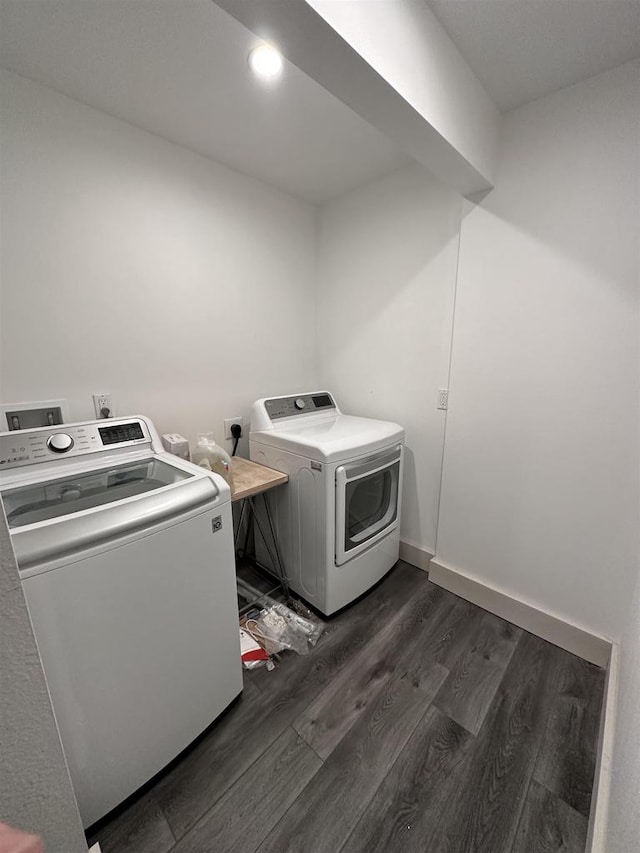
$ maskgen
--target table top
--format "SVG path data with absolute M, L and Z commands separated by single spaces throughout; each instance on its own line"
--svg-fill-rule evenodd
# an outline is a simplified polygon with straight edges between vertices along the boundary
M 238 501 L 265 491 L 288 482 L 288 475 L 241 457 L 231 457 L 231 468 L 233 476 L 232 502 Z

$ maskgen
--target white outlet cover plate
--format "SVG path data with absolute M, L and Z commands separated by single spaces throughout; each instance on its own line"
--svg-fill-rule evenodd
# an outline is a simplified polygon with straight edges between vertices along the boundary
M 106 406 L 110 411 L 110 417 L 114 416 L 113 406 L 110 393 L 97 393 L 93 395 L 93 399 L 95 416 L 97 419 L 101 419 L 101 409 Z
M 229 418 L 224 420 L 224 435 L 226 439 L 233 439 L 231 432 L 231 426 L 236 423 L 240 425 L 243 429 L 244 434 L 244 425 L 242 417 L 236 417 L 234 418 Z

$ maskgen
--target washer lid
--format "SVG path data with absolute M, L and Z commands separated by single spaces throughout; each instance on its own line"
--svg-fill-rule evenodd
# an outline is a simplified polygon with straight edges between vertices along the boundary
M 306 458 L 324 462 L 334 462 L 341 461 L 372 452 L 404 440 L 404 428 L 392 422 L 338 414 L 334 417 L 301 419 L 297 422 L 289 422 L 271 430 L 253 432 L 249 435 L 251 442 L 267 445 L 298 454 Z
M 93 470 L 73 475 L 10 487 L 3 490 L 2 494 L 8 525 L 11 530 L 27 525 L 57 520 L 65 516 L 119 502 L 127 498 L 154 492 L 165 487 L 194 477 L 196 473 L 180 469 L 154 456 L 134 462 L 130 461 L 99 470 Z
M 130 534 L 144 535 L 153 525 L 173 523 L 186 513 L 219 506 L 230 500 L 230 489 L 219 475 L 165 453 L 90 469 L 85 458 L 81 466 L 61 464 L 64 476 L 56 477 L 53 469 L 39 479 L 34 477 L 35 466 L 26 469 L 21 482 L 14 482 L 0 488 L 21 577 L 38 572 L 40 565 L 67 555 L 77 560 L 82 550 L 113 541 Z

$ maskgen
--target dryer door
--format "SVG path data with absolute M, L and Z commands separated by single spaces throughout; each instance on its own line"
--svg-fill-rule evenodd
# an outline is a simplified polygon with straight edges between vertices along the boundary
M 351 464 L 339 466 L 336 470 L 336 564 L 341 565 L 373 545 L 397 526 L 399 519 L 399 503 L 401 476 L 402 444 L 392 450 Z

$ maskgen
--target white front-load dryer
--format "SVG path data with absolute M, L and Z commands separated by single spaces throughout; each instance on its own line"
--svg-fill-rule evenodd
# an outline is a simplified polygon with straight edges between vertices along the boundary
M 277 536 L 285 569 L 291 589 L 324 614 L 331 615 L 365 592 L 386 574 L 398 560 L 404 445 L 404 430 L 396 423 L 343 415 L 329 392 L 313 392 L 258 400 L 252 406 L 250 441 L 250 458 L 254 461 L 287 473 L 289 477 L 288 485 L 274 492 L 272 508 Z M 257 537 L 257 558 L 270 569 L 270 559 Z

